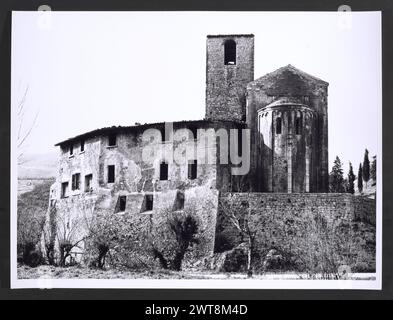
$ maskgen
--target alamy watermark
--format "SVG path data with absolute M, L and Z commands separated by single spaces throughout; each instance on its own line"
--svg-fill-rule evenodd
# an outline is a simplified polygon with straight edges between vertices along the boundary
M 174 163 L 180 165 L 184 165 L 196 160 L 198 164 L 212 164 L 231 165 L 231 171 L 232 175 L 246 175 L 250 169 L 250 129 L 226 129 L 222 128 L 217 130 L 210 128 L 206 129 L 200 128 L 194 131 L 187 128 L 183 128 L 174 130 L 172 122 L 167 122 L 163 132 L 155 128 L 151 128 L 144 131 L 142 137 L 142 161 L 148 164 L 152 164 L 159 159 L 169 164 Z

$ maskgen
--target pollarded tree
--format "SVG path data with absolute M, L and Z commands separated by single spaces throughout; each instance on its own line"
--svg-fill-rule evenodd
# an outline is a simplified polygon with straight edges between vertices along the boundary
M 359 192 L 360 193 L 362 193 L 363 189 L 363 173 L 362 164 L 359 165 L 358 176 L 357 184 Z
M 161 215 L 167 219 L 161 223 L 157 223 L 153 226 L 153 230 L 150 234 L 150 242 L 151 252 L 155 260 L 158 259 L 162 268 L 180 271 L 182 267 L 182 263 L 187 252 L 189 252 L 193 246 L 199 243 L 198 233 L 200 224 L 196 217 L 191 213 L 193 212 L 189 209 L 181 211 L 173 211 L 169 208 Z
M 369 181 L 370 177 L 370 168 L 369 153 L 367 149 L 365 149 L 365 152 L 364 157 L 362 171 L 363 169 L 363 179 L 366 183 L 366 188 L 367 186 L 367 182 Z
M 330 191 L 336 193 L 341 193 L 345 192 L 344 181 L 343 173 L 342 164 L 338 156 L 335 158 L 334 163 L 332 170 L 330 174 Z
M 351 162 L 349 164 L 349 170 L 347 180 L 347 192 L 353 194 L 354 194 L 355 191 L 354 182 L 356 178 L 356 177 L 353 172 L 353 168 Z

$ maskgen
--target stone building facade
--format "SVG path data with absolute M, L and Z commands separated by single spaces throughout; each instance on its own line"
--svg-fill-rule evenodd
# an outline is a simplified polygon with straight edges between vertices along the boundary
M 189 210 L 200 218 L 200 241 L 196 249 L 198 258 L 209 256 L 214 252 L 217 230 L 223 226 L 217 225 L 220 215 L 219 202 L 227 200 L 230 194 L 266 195 L 274 193 L 281 197 L 286 194 L 292 194 L 292 199 L 306 199 L 304 210 L 309 213 L 325 204 L 330 208 L 332 203 L 329 196 L 316 197 L 314 193 L 326 193 L 328 189 L 328 128 L 327 93 L 328 83 L 288 65 L 264 76 L 254 80 L 254 35 L 216 35 L 207 37 L 206 87 L 206 114 L 204 120 L 175 122 L 169 127 L 164 122 L 124 127 L 110 127 L 91 131 L 58 143 L 60 150 L 58 176 L 51 189 L 46 231 L 52 230 L 51 235 L 45 238 L 58 248 L 58 239 L 64 239 L 72 232 L 82 238 L 87 231 L 80 222 L 86 215 L 93 216 L 101 212 L 149 219 L 150 223 L 163 223 L 161 218 L 168 210 L 177 211 Z M 235 175 L 232 170 L 239 163 L 232 163 L 229 154 L 224 154 L 234 146 L 240 154 L 249 152 L 249 169 L 245 175 Z M 253 211 L 260 211 L 261 217 L 269 214 L 270 207 L 264 204 L 259 207 L 253 203 Z M 335 198 L 334 203 L 343 201 L 349 207 L 352 203 L 349 195 L 344 198 Z M 175 153 L 184 155 L 184 163 L 174 162 L 172 157 Z M 295 208 L 286 200 L 279 203 L 289 212 Z M 144 152 L 151 152 L 151 161 L 146 162 Z M 83 244 L 80 250 L 74 254 L 83 254 Z M 62 222 L 65 228 L 55 228 Z M 230 139 L 221 138 L 220 134 L 225 135 Z

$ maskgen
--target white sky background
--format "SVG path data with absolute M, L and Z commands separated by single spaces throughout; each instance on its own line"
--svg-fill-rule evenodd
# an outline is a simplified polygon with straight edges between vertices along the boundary
M 25 153 L 46 153 L 54 150 L 54 143 L 97 128 L 115 125 L 131 125 L 138 123 L 202 119 L 205 113 L 206 34 L 221 34 L 253 33 L 255 37 L 255 79 L 288 63 L 330 83 L 328 102 L 329 126 L 329 149 L 330 167 L 336 155 L 346 164 L 352 160 L 355 174 L 367 146 L 371 156 L 379 152 L 381 141 L 381 42 L 380 13 L 351 13 L 351 28 L 343 27 L 340 13 L 320 13 L 160 12 L 50 12 L 49 22 L 40 12 L 14 12 L 12 24 L 12 108 L 15 109 L 27 85 L 29 90 L 26 100 L 27 113 L 25 119 L 26 127 L 39 111 L 36 125 L 27 143 Z

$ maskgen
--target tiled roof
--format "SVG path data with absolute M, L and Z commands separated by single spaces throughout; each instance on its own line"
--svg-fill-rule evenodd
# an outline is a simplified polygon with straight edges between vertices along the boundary
M 90 138 L 101 135 L 105 134 L 109 134 L 115 132 L 127 132 L 148 129 L 146 128 L 153 127 L 159 127 L 164 126 L 166 122 L 159 122 L 155 123 L 136 124 L 132 126 L 114 126 L 101 128 L 90 131 L 67 139 L 62 141 L 55 144 L 55 146 L 63 145 L 72 141 Z M 241 124 L 244 122 L 236 121 L 214 120 L 208 120 L 203 119 L 199 120 L 188 120 L 178 121 L 172 122 L 176 128 L 183 125 L 188 126 L 188 125 L 193 127 L 197 125 L 205 124 L 224 123 L 236 123 Z

